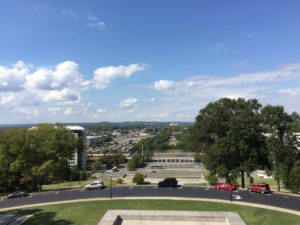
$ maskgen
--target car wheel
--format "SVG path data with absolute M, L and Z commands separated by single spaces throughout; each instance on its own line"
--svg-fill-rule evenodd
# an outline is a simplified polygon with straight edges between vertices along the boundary
M 96 188 L 99 190 L 101 190 L 101 187 Z
M 230 192 L 232 189 L 233 188 L 229 188 Z
M 215 189 L 220 190 L 220 188 L 218 187 Z
M 87 187 L 86 190 L 90 190 L 91 189 Z
M 260 193 L 263 194 L 266 192 L 262 190 L 261 189 Z

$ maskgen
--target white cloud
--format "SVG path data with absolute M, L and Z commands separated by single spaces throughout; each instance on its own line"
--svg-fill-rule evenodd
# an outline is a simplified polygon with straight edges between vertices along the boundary
M 106 109 L 102 108 L 98 108 L 97 111 L 98 113 L 102 113 L 106 112 Z
M 133 98 L 127 98 L 129 99 L 125 99 L 122 101 L 121 102 L 119 105 L 120 108 L 127 108 L 136 104 L 138 100 L 139 99 Z
M 13 109 L 13 112 L 22 114 L 28 116 L 39 116 L 40 113 L 38 109 L 26 108 L 22 108 L 21 107 Z
M 73 90 L 65 88 L 66 89 L 58 90 L 60 91 L 54 90 L 50 91 L 44 96 L 43 100 L 46 102 L 68 102 L 79 101 L 80 99 L 80 97 L 77 91 L 76 93 L 75 90 Z
M 100 28 L 104 28 L 106 24 L 104 23 L 106 22 L 101 21 L 95 16 L 88 15 L 87 20 L 88 18 L 88 22 L 85 24 L 89 27 Z
M 8 94 L 1 97 L 0 100 L 0 106 L 3 105 L 9 105 L 11 102 L 15 101 L 15 97 L 16 98 L 14 93 L 8 93 Z
M 279 93 L 284 94 L 295 96 L 300 94 L 300 87 L 298 88 L 293 88 L 281 89 L 280 88 Z
M 155 100 L 155 98 L 153 97 L 149 99 L 149 102 L 154 102 Z
M 24 89 L 24 84 L 25 78 L 28 73 L 29 69 L 29 65 L 27 65 L 22 61 L 18 61 L 17 63 L 9 67 L 1 66 L 0 64 L 0 92 L 4 92 L 11 91 L 16 92 Z
M 120 78 L 127 78 L 131 76 L 132 74 L 145 70 L 145 68 L 143 65 L 135 64 L 131 64 L 127 66 L 121 65 L 119 66 L 115 66 L 103 67 L 98 68 L 94 71 L 94 75 L 93 82 L 94 86 L 98 89 L 102 89 L 108 86 L 113 79 Z
M 35 89 L 46 90 L 61 89 L 65 87 L 69 87 L 71 88 L 75 86 L 77 87 L 80 86 L 83 81 L 82 75 L 78 72 L 78 64 L 72 61 L 65 61 L 65 62 L 58 64 L 54 69 L 50 69 L 45 67 L 38 68 L 34 73 L 26 75 L 26 87 Z
M 174 83 L 173 81 L 165 80 L 158 80 L 160 81 L 155 81 L 154 85 L 154 89 L 159 90 L 164 90 L 162 91 L 169 90 L 170 90 L 174 88 Z
M 73 111 L 75 110 L 71 107 L 67 108 L 64 112 L 64 113 L 66 116 L 75 114 L 79 114 L 81 112 L 79 111 Z

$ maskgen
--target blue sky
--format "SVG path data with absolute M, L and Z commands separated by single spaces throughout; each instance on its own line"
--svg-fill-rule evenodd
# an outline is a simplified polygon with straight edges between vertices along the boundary
M 121 121 L 193 121 L 198 111 L 208 103 L 223 97 L 238 98 L 256 98 L 263 104 L 284 105 L 287 111 L 300 111 L 299 99 L 300 95 L 300 1 L 219 1 L 215 0 L 161 1 L 157 0 L 149 1 L 136 0 L 120 1 L 79 1 L 63 0 L 47 1 L 29 0 L 23 1 L 1 0 L 0 8 L 0 123 L 76 122 Z

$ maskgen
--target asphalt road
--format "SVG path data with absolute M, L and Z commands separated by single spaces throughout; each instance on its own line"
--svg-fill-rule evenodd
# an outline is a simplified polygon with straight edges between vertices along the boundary
M 139 186 L 137 187 L 113 187 L 112 191 L 113 197 L 181 197 L 204 198 L 213 199 L 230 200 L 230 191 L 220 191 L 213 189 L 209 189 L 202 187 L 187 187 L 183 186 L 176 188 L 161 188 L 150 186 Z M 108 189 L 86 191 L 84 190 L 66 190 L 54 192 L 44 192 L 31 195 L 33 196 L 16 199 L 0 199 L 0 209 L 3 208 L 21 206 L 33 204 L 54 202 L 59 201 L 94 198 L 110 198 L 110 188 L 106 188 Z M 300 211 L 300 197 L 291 196 L 276 194 L 264 194 L 252 193 L 242 190 L 232 191 L 234 197 L 237 198 L 233 201 L 247 202 L 266 205 L 284 208 L 293 210 Z

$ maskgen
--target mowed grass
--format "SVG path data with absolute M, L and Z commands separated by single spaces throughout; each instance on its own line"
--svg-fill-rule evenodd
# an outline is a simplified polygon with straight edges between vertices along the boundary
M 82 188 L 86 187 L 84 186 L 98 180 L 87 180 L 85 181 L 68 181 L 60 183 L 51 184 L 43 185 L 42 188 L 43 191 L 59 190 L 66 189 Z M 111 185 L 110 183 L 110 179 L 103 179 L 104 185 L 108 187 Z M 114 186 L 117 184 L 116 180 L 112 180 L 112 184 Z
M 45 206 L 9 211 L 24 214 L 30 214 L 34 215 L 23 225 L 36 225 L 41 224 L 48 225 L 96 225 L 104 215 L 106 211 L 110 209 L 143 210 L 166 210 L 201 211 L 216 211 L 237 212 L 243 218 L 247 225 L 300 225 L 300 217 L 292 214 L 259 208 L 245 206 L 241 206 L 228 203 L 219 203 L 200 201 L 176 200 L 104 200 L 102 201 L 95 201 L 54 205 Z

